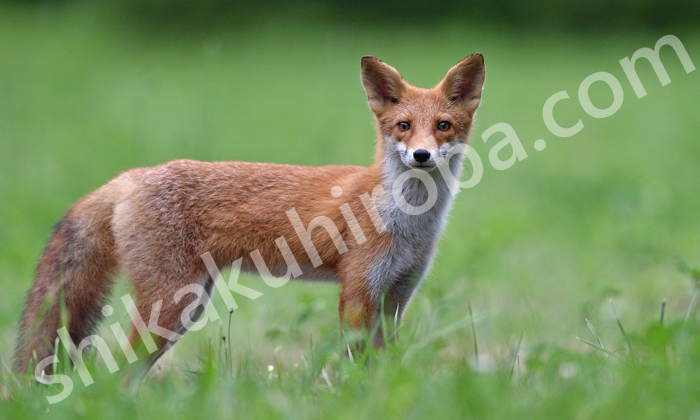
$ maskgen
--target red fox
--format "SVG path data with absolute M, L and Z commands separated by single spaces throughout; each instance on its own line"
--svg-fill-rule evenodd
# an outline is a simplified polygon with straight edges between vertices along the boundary
M 201 162 L 182 159 L 154 167 L 129 170 L 75 203 L 56 225 L 36 269 L 36 278 L 27 295 L 16 352 L 16 369 L 22 372 L 51 356 L 63 313 L 67 314 L 67 330 L 76 345 L 91 334 L 109 295 L 115 273 L 124 269 L 132 283 L 138 311 L 147 325 L 153 305 L 161 308 L 157 326 L 181 336 L 187 328 L 181 315 L 195 300 L 175 297 L 176 291 L 195 283 L 211 294 L 215 282 L 203 256 L 208 253 L 219 269 L 239 261 L 241 269 L 280 276 L 339 282 L 341 289 L 338 308 L 342 325 L 354 330 L 376 331 L 380 315 L 400 319 L 422 278 L 429 270 L 452 199 L 476 110 L 480 105 L 485 74 L 483 55 L 475 52 L 456 64 L 432 90 L 410 86 L 393 67 L 370 55 L 361 59 L 361 77 L 377 127 L 375 162 L 371 167 L 343 166 L 310 167 L 246 162 Z M 148 367 L 178 340 L 155 336 L 158 350 L 148 355 Z M 128 340 L 132 344 L 138 343 L 142 333 L 135 325 Z M 374 332 L 373 346 L 384 346 L 382 333 Z M 195 316 L 201 316 L 205 309 L 198 307 Z

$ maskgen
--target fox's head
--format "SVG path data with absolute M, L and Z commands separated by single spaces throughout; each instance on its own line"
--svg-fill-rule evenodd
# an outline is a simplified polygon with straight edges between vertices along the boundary
M 372 56 L 363 56 L 361 74 L 364 87 L 368 97 L 369 106 L 376 117 L 380 138 L 379 152 L 382 158 L 395 153 L 400 157 L 402 163 L 409 168 L 420 168 L 430 172 L 441 163 L 451 147 L 467 143 L 475 111 L 480 105 L 483 85 L 485 77 L 485 68 L 482 54 L 474 53 L 465 58 L 449 70 L 441 82 L 431 89 L 416 88 L 407 83 L 394 68 Z

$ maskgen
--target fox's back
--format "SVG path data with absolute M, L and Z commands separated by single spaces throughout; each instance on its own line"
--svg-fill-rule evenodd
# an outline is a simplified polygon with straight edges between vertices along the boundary
M 334 197 L 331 193 L 332 187 L 353 183 L 366 175 L 367 168 L 356 166 L 334 166 L 312 167 L 263 163 L 237 162 L 220 162 L 212 163 L 189 160 L 178 160 L 151 168 L 141 168 L 127 172 L 121 177 L 128 177 L 133 185 L 114 210 L 113 227 L 121 255 L 131 264 L 147 256 L 161 258 L 159 264 L 168 263 L 178 264 L 180 259 L 188 259 L 190 263 L 199 263 L 198 257 L 209 251 L 218 261 L 227 262 L 257 250 L 265 254 L 282 256 L 275 251 L 275 239 L 285 237 L 297 258 L 303 262 L 308 259 L 286 212 L 293 209 L 305 225 L 318 216 L 328 216 L 343 230 L 339 207 L 346 199 Z M 314 232 L 314 240 L 320 242 L 318 249 L 330 249 L 323 244 L 332 240 L 329 236 L 318 229 Z M 327 267 L 331 266 L 335 257 L 329 251 Z M 282 263 L 281 259 L 270 264 Z

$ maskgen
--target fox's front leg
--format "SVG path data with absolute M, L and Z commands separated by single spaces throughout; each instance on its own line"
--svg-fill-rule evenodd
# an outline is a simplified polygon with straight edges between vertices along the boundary
M 384 293 L 379 296 L 373 295 L 368 283 L 362 279 L 351 282 L 344 282 L 340 295 L 339 306 L 339 312 L 341 324 L 341 330 L 347 340 L 347 332 L 365 332 L 369 335 L 374 348 L 383 348 L 386 340 L 394 338 L 406 307 L 416 287 L 411 282 L 403 281 L 396 282 Z M 362 351 L 363 343 L 357 342 L 348 345 L 348 352 Z
M 422 266 L 409 270 L 397 270 L 387 261 L 386 252 L 392 245 L 387 235 L 380 235 L 370 238 L 367 244 L 347 251 L 338 265 L 336 273 L 341 285 L 339 304 L 339 313 L 343 338 L 347 343 L 349 332 L 364 332 L 369 337 L 374 348 L 381 348 L 385 346 L 385 341 L 393 339 L 404 312 L 414 292 L 423 271 Z M 354 349 L 361 350 L 364 341 L 357 339 L 357 334 L 349 334 L 355 336 L 347 349 L 349 354 Z
M 386 340 L 396 340 L 399 327 L 401 323 L 404 312 L 412 297 L 416 288 L 416 284 L 408 279 L 402 279 L 395 282 L 389 286 L 387 291 L 382 294 L 380 300 L 380 309 L 374 322 L 378 325 L 378 332 L 375 336 L 373 342 L 376 347 L 383 347 Z

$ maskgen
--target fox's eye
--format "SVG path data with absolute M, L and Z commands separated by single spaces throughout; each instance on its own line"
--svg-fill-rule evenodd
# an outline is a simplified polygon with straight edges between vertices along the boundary
M 410 128 L 410 124 L 407 122 L 402 121 L 397 124 L 397 129 L 398 127 L 399 131 L 404 132 L 408 131 Z
M 446 132 L 447 131 L 451 128 L 451 124 L 447 121 L 442 121 L 438 123 L 437 128 L 440 131 Z

